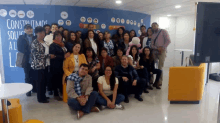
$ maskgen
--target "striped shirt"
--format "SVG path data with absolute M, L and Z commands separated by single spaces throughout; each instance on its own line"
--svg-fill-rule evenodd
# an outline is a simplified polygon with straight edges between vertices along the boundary
M 163 30 L 159 29 L 158 30 L 158 31 L 153 33 L 151 41 L 151 46 L 153 49 L 157 49 L 159 47 L 163 47 L 163 48 L 167 49 L 167 47 L 171 42 L 168 32 L 164 29 L 161 29 Z M 154 43 L 154 40 L 156 37 L 158 38 L 156 40 Z M 160 32 L 161 33 L 159 35 L 157 34 L 159 33 Z M 160 31 L 160 30 L 162 31 L 161 32 Z M 157 36 L 158 35 L 159 36 L 158 37 Z

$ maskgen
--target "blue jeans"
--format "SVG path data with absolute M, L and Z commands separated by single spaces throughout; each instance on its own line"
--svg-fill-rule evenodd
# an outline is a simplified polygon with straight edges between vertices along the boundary
M 93 91 L 90 95 L 88 100 L 85 106 L 81 106 L 79 102 L 78 102 L 76 98 L 72 98 L 68 99 L 68 105 L 75 110 L 78 110 L 76 111 L 80 110 L 84 112 L 85 113 L 90 113 L 91 109 L 94 105 L 97 99 L 98 95 L 99 94 L 95 91 Z
M 107 102 L 99 93 L 97 99 L 96 103 L 100 105 L 107 106 Z M 121 94 L 117 94 L 115 104 L 120 104 L 123 100 L 124 102 L 125 96 Z M 114 95 L 112 95 L 108 96 L 109 99 L 112 100 L 113 96 Z

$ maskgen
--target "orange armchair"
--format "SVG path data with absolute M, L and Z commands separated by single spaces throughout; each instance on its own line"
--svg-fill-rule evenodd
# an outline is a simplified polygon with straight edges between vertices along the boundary
M 176 103 L 189 103 L 198 104 L 201 99 L 202 99 L 204 88 L 205 71 L 206 65 L 207 64 L 203 63 L 199 65 L 201 66 L 178 67 L 171 67 L 169 71 L 169 80 L 168 99 L 171 104 Z

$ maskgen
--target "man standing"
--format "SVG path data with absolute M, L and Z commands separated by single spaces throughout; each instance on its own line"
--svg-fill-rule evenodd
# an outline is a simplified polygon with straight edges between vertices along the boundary
M 143 40 L 146 36 L 147 38 L 146 26 L 142 25 L 140 28 L 141 32 L 141 34 L 139 38 L 140 38 L 141 48 L 143 45 Z
M 166 59 L 167 48 L 168 46 L 171 42 L 169 35 L 167 31 L 163 29 L 160 29 L 158 24 L 155 22 L 151 24 L 153 31 L 153 33 L 151 42 L 151 46 L 153 50 L 154 48 L 155 61 L 158 61 L 159 59 L 158 68 L 158 69 L 162 70 L 164 65 L 165 57 Z M 159 80 L 159 86 L 162 86 L 163 76 L 163 71 Z
M 77 117 L 78 119 L 82 117 L 86 113 L 94 112 L 98 112 L 100 111 L 99 108 L 95 107 L 94 107 L 98 94 L 96 91 L 93 91 L 92 82 L 92 78 L 89 74 L 88 76 L 88 67 L 90 67 L 86 64 L 81 64 L 78 72 L 77 73 L 73 73 L 69 76 L 67 78 L 67 86 L 66 90 L 68 95 L 68 105 L 75 110 L 77 110 Z
M 58 24 L 54 23 L 51 25 L 51 33 L 44 38 L 44 40 L 48 46 L 51 46 L 49 45 L 53 43 L 53 35 L 55 31 L 58 31 Z
M 130 65 L 128 65 L 128 57 L 124 55 L 121 59 L 121 65 L 118 65 L 115 69 L 115 75 L 119 80 L 119 93 L 122 93 L 125 97 L 124 103 L 129 103 L 128 95 L 133 93 L 135 94 L 135 98 L 140 101 L 144 101 L 143 100 L 140 96 L 142 94 L 146 84 L 146 80 L 142 78 L 139 78 L 137 73 L 135 69 Z
M 31 44 L 36 38 L 37 37 L 33 36 L 33 29 L 31 25 L 30 24 L 26 24 L 24 27 L 24 31 L 25 33 L 24 35 L 20 35 L 17 41 L 17 47 L 18 51 L 24 55 L 23 58 L 23 63 L 22 67 L 24 68 L 25 78 L 25 83 L 28 83 L 33 85 L 32 93 L 33 92 L 37 92 L 37 91 L 36 87 L 32 80 L 32 77 L 34 77 L 30 74 L 32 73 L 31 64 Z M 30 92 L 26 93 L 27 96 L 31 96 L 31 90 Z

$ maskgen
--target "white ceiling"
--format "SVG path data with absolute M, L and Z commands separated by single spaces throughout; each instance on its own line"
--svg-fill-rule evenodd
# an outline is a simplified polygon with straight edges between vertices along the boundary
M 91 7 L 100 8 L 105 8 L 123 10 L 127 10 L 131 11 L 144 13 L 152 15 L 165 16 L 169 14 L 173 16 L 178 16 L 191 15 L 195 13 L 195 2 L 220 2 L 220 0 L 171 0 L 120 0 L 123 2 L 119 5 L 118 5 L 114 2 L 117 0 L 5 0 L 1 0 L 1 4 L 24 4 L 29 5 L 27 4 L 46 5 L 60 5 L 79 6 Z M 179 5 L 183 6 L 179 9 L 176 9 L 174 5 Z

